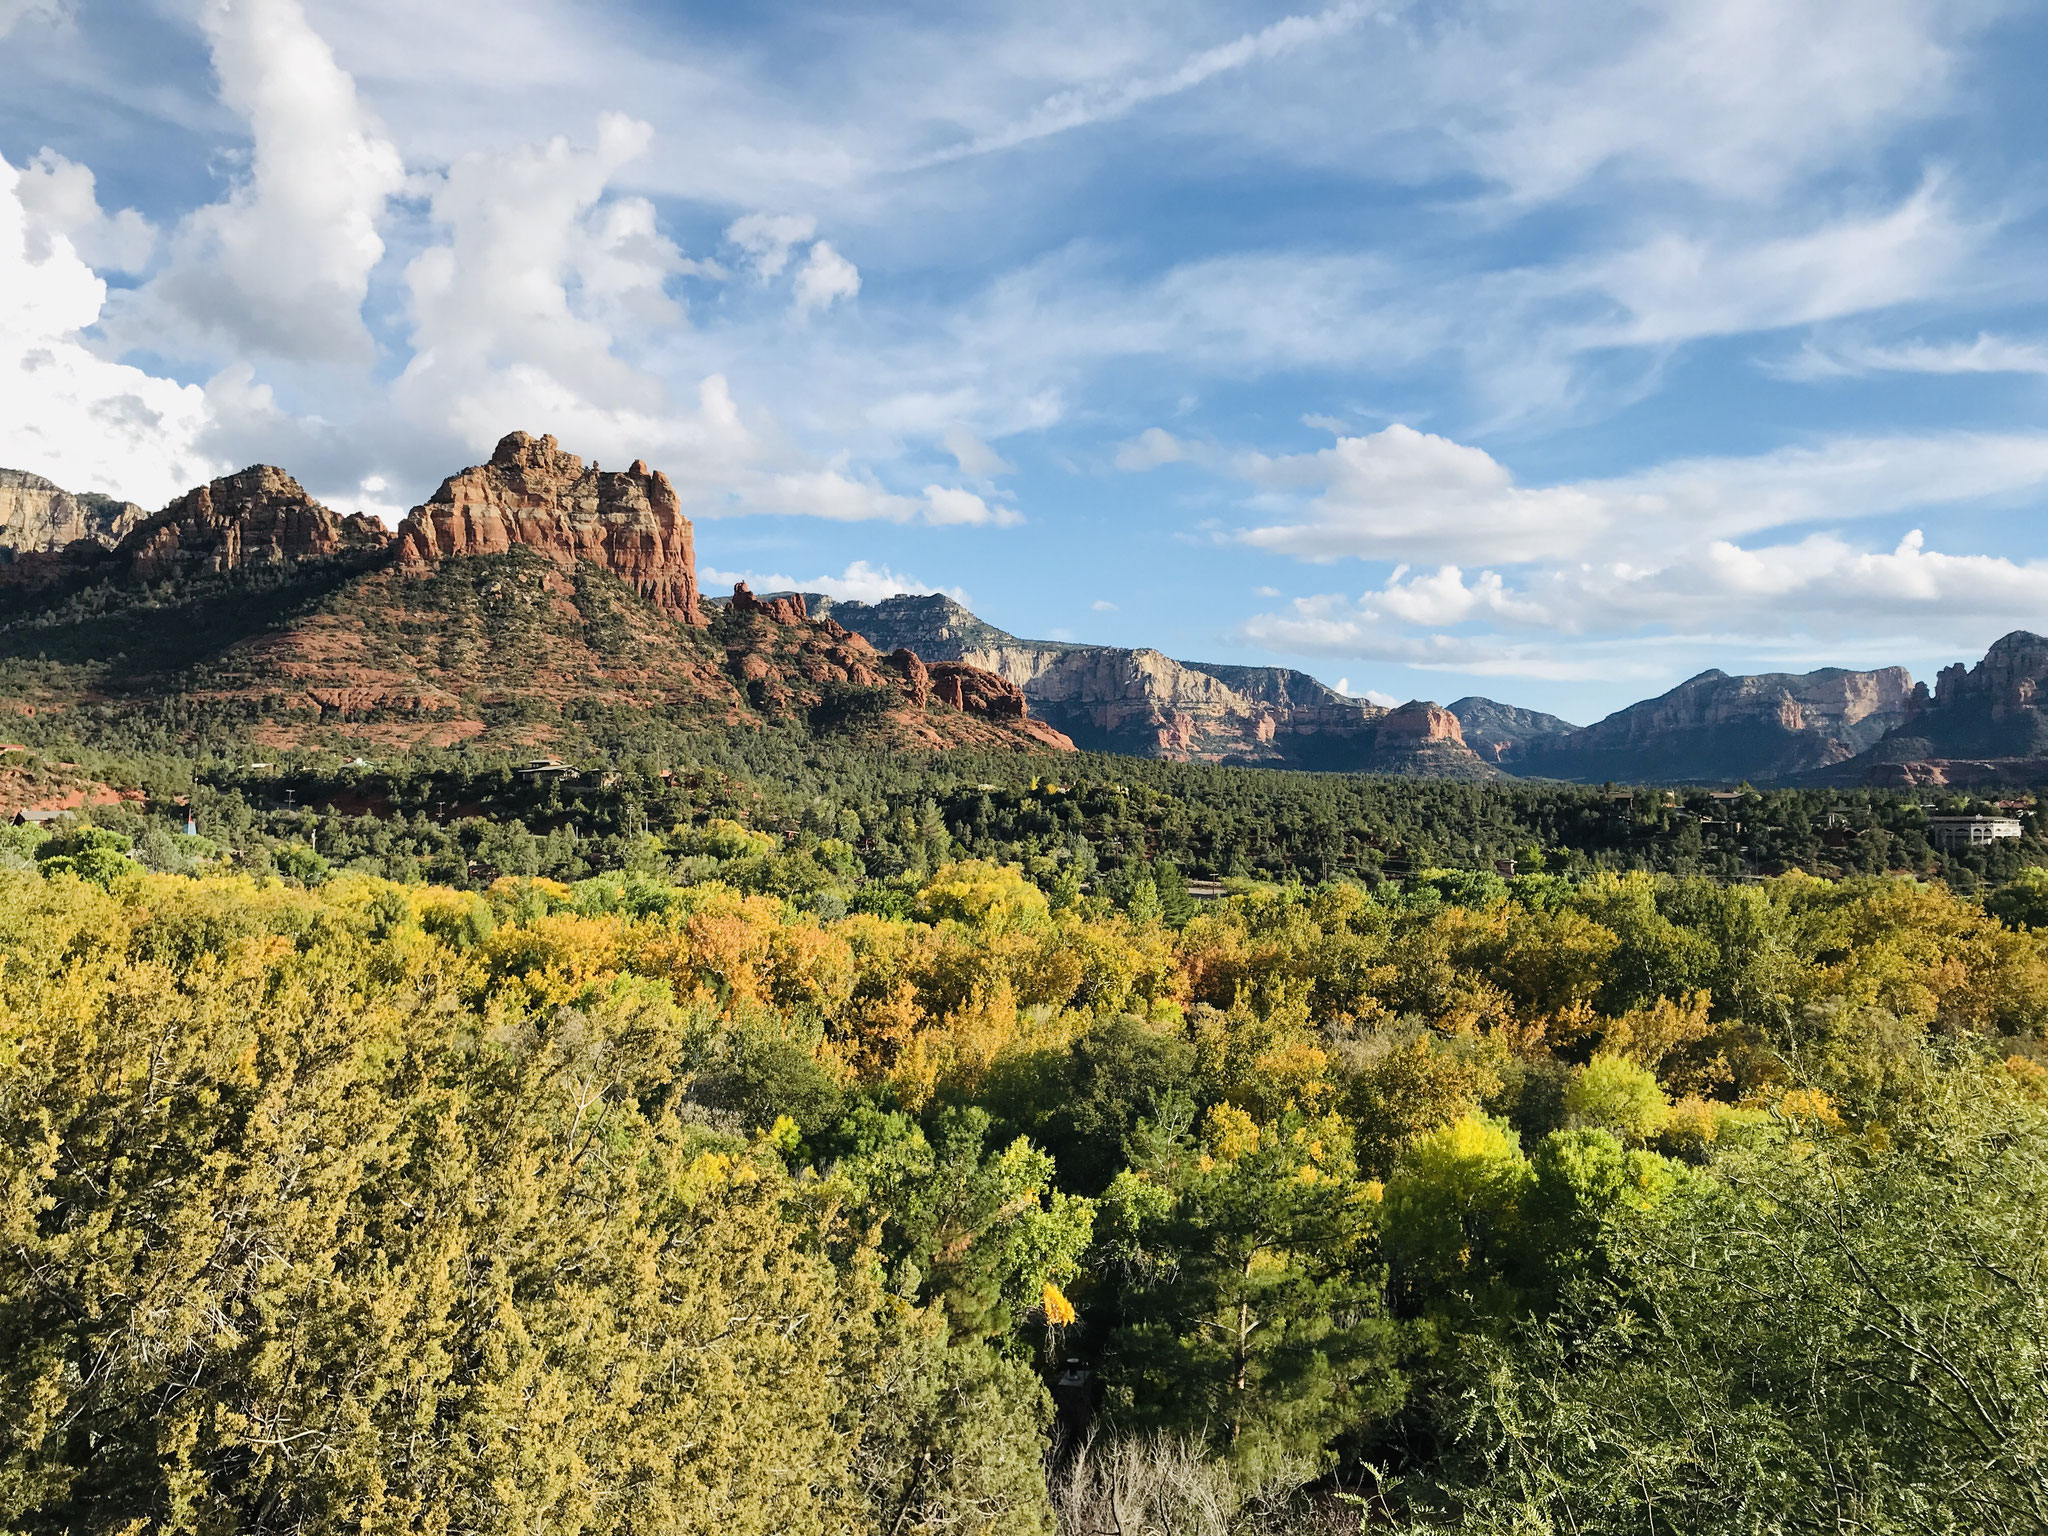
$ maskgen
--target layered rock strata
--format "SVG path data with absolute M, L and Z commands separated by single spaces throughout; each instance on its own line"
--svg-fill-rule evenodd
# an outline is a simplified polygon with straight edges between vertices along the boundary
M 449 477 L 428 501 L 409 512 L 398 533 L 398 558 L 403 567 L 417 570 L 458 556 L 503 553 L 516 544 L 536 550 L 568 569 L 583 560 L 607 570 L 660 609 L 690 625 L 704 625 L 695 572 L 693 529 L 668 478 L 637 460 L 624 472 L 606 472 L 561 449 L 554 437 L 515 432 L 499 441 L 489 462 Z
M 148 515 L 141 506 L 94 493 L 70 493 L 40 476 L 23 471 L 0 469 L 0 545 L 17 553 L 52 553 L 82 541 L 110 549 Z
M 1851 759 L 1907 719 L 1914 685 L 1904 668 L 1890 667 L 1867 672 L 1830 668 L 1803 674 L 1729 675 L 1715 669 L 1703 673 L 1656 698 L 1635 704 L 1578 731 L 1544 733 L 1502 747 L 1498 761 L 1512 773 L 1589 782 L 1780 781 Z

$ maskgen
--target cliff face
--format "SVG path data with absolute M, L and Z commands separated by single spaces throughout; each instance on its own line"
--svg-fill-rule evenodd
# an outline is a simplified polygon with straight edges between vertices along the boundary
M 1384 709 L 1339 694 L 1305 674 L 1291 669 L 1182 662 L 1154 650 L 1026 640 L 997 629 L 945 595 L 898 596 L 869 605 L 803 593 L 808 611 L 829 615 L 884 649 L 906 648 L 931 661 L 958 661 L 997 675 L 1017 689 L 1039 715 L 1086 748 L 1174 760 L 1260 763 L 1311 768 L 1468 773 L 1487 771 L 1464 747 L 1455 719 L 1404 714 L 1397 721 Z
M 110 548 L 147 516 L 141 506 L 94 493 L 69 493 L 42 477 L 22 471 L 0 469 L 0 545 L 19 553 L 52 553 L 81 540 Z
M 416 572 L 457 556 L 498 554 L 520 544 L 567 568 L 586 560 L 615 575 L 654 605 L 693 626 L 704 625 L 695 572 L 693 530 L 667 477 L 636 460 L 626 472 L 604 472 L 561 450 L 554 437 L 515 432 L 500 440 L 489 463 L 452 475 L 426 503 L 412 510 L 398 532 L 400 565 Z
M 313 499 L 294 478 L 274 466 L 257 465 L 190 491 L 136 527 L 114 551 L 124 573 L 137 580 L 154 580 L 181 570 L 225 572 L 252 565 L 275 565 L 348 553 L 373 554 L 389 545 L 392 535 L 374 519 L 361 514 L 341 516 Z
M 1512 773 L 1593 782 L 1781 780 L 1845 761 L 1872 744 L 1908 716 L 1913 689 L 1908 673 L 1896 667 L 1867 672 L 1825 669 L 1806 674 L 1732 676 L 1715 670 L 1700 674 L 1662 696 L 1633 705 L 1581 730 L 1543 735 L 1507 746 L 1499 759 Z
M 1994 642 L 1981 661 L 1969 669 L 1959 663 L 1941 668 L 1933 695 L 1922 685 L 1911 690 L 1907 714 L 1878 742 L 1827 775 L 1826 782 L 1886 785 L 1985 785 L 2035 782 L 2048 774 L 2048 648 L 2048 638 L 2018 630 Z

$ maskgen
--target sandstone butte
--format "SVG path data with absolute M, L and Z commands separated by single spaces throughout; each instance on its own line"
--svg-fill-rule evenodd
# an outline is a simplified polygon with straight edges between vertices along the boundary
M 516 544 L 526 546 L 568 566 L 585 559 L 613 573 L 653 604 L 693 627 L 707 623 L 698 599 L 692 527 L 667 476 L 637 460 L 624 472 L 605 472 L 560 449 L 555 437 L 513 432 L 499 441 L 489 462 L 450 476 L 427 502 L 411 510 L 397 532 L 398 561 L 403 568 L 419 569 L 456 556 L 503 553 Z

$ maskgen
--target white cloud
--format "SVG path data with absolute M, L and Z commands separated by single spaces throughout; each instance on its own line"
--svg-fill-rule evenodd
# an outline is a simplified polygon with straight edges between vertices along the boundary
M 1492 12 L 1485 25 L 1445 26 L 1431 38 L 1419 37 L 1417 119 L 1435 117 L 1467 162 L 1526 202 L 1560 197 L 1605 172 L 1639 180 L 1677 181 L 1728 199 L 1763 200 L 1848 152 L 1862 152 L 1884 128 L 1942 112 L 1957 78 L 1958 42 L 1995 15 L 1996 7 L 1927 5 L 1918 0 L 1874 0 L 1847 10 L 1823 0 L 1676 0 L 1657 6 L 1590 4 L 1575 11 L 1573 27 L 1559 28 L 1537 13 Z
M 984 481 L 1015 473 L 1015 467 L 964 425 L 956 424 L 945 429 L 942 439 L 945 448 L 955 459 L 962 474 L 973 479 Z
M 224 102 L 249 122 L 254 143 L 246 170 L 225 199 L 185 217 L 172 237 L 169 264 L 130 302 L 116 306 L 117 332 L 125 344 L 165 350 L 183 346 L 288 359 L 359 363 L 369 360 L 372 344 L 360 318 L 371 274 L 386 249 L 378 230 L 388 201 L 405 183 L 400 155 L 359 100 L 353 79 L 338 67 L 327 43 L 310 26 L 298 0 L 217 0 L 200 10 Z
M 1120 470 L 1128 472 L 1142 472 L 1167 464 L 1181 462 L 1190 456 L 1189 446 L 1162 428 L 1152 427 L 1143 431 L 1135 438 L 1118 445 L 1115 456 L 1115 465 Z
M 1613 556 L 1650 560 L 1673 544 L 1812 522 L 1849 520 L 2034 492 L 2048 484 L 2048 434 L 1963 433 L 1893 438 L 1839 438 L 1751 457 L 1678 460 L 1627 476 L 1530 488 L 1517 485 L 1507 468 L 1478 448 L 1397 424 L 1367 436 L 1340 438 L 1331 448 L 1289 456 L 1242 455 L 1234 467 L 1265 493 L 1264 504 L 1294 513 L 1231 535 L 1248 544 L 1320 562 L 1348 557 L 1515 563 Z
M 1335 692 L 1343 696 L 1358 698 L 1381 708 L 1396 708 L 1400 701 L 1390 694 L 1369 688 L 1355 692 L 1351 689 L 1349 677 L 1340 677 L 1333 686 Z
M 787 266 L 794 247 L 810 240 L 816 231 L 816 219 L 806 215 L 775 215 L 756 213 L 741 217 L 727 228 L 724 238 L 741 250 L 757 281 L 765 283 L 779 276 Z
M 1809 339 L 1794 356 L 1765 364 L 1769 373 L 1798 382 L 1863 376 L 1875 373 L 1910 373 L 1940 375 L 1983 374 L 2048 374 L 2048 345 L 1981 333 L 1974 340 L 1885 346 L 1866 343 L 1844 343 L 1831 346 Z
M 935 485 L 925 486 L 923 519 L 934 524 L 992 524 L 1002 526 L 1011 526 L 1023 521 L 1014 509 L 1000 505 L 992 506 L 981 497 L 962 489 Z
M 1336 593 L 1297 599 L 1284 611 L 1257 615 L 1242 627 L 1246 639 L 1275 651 L 1398 661 L 1425 668 L 1542 678 L 1599 677 L 1603 667 L 1627 675 L 1651 675 L 1659 670 L 1631 647 L 1686 645 L 1750 651 L 1810 644 L 1879 646 L 1908 631 L 1960 649 L 1986 630 L 2033 626 L 2048 607 L 2048 560 L 1930 551 L 1916 529 L 1889 550 L 1862 549 L 1833 534 L 1816 534 L 1794 542 L 1750 547 L 1721 538 L 1681 551 L 1655 566 L 1584 563 L 1538 570 L 1512 590 L 1492 571 L 1468 582 L 1453 568 L 1405 585 L 1398 570 L 1385 588 L 1353 600 Z M 1443 633 L 1476 622 L 1493 627 Z
M 400 394 L 431 405 L 459 424 L 475 416 L 479 392 L 502 397 L 509 382 L 545 405 L 573 396 L 598 407 L 657 413 L 662 403 L 656 382 L 614 354 L 612 324 L 636 309 L 657 324 L 677 321 L 681 312 L 663 296 L 662 281 L 680 265 L 680 252 L 653 230 L 652 209 L 637 199 L 600 206 L 612 175 L 647 149 L 652 129 L 616 113 L 600 118 L 595 146 L 581 150 L 562 138 L 508 152 L 464 157 L 431 185 L 431 212 L 447 238 L 416 255 L 404 272 L 412 303 L 414 356 L 399 384 Z
M 79 337 L 100 315 L 107 287 L 75 252 L 67 237 L 34 228 L 22 204 L 19 172 L 0 158 L 0 325 L 0 464 L 40 474 L 72 490 L 101 490 L 154 507 L 228 467 L 207 452 L 203 443 L 209 420 L 205 392 L 101 357 Z
M 966 606 L 970 601 L 967 592 L 957 587 L 943 588 L 930 585 L 913 576 L 896 574 L 886 566 L 874 566 L 865 561 L 853 561 L 840 576 L 820 575 L 803 581 L 783 574 L 727 571 L 705 566 L 700 569 L 701 584 L 707 593 L 743 580 L 756 594 L 783 591 L 820 592 L 837 599 L 873 603 L 898 594 L 943 593 Z
M 94 172 L 44 146 L 22 170 L 17 191 L 29 221 L 30 238 L 41 252 L 52 235 L 64 235 L 87 265 L 103 270 L 138 273 L 148 264 L 158 238 L 154 226 L 133 208 L 108 215 L 98 205 Z
M 851 299 L 859 293 L 861 284 L 859 272 L 853 263 L 842 256 L 827 242 L 820 240 L 813 244 L 802 267 L 797 272 L 794 285 L 796 310 L 804 314 L 826 308 L 839 299 Z
M 1118 605 L 1110 601 L 1097 599 L 1091 605 L 1091 611 L 1102 613 L 1119 611 Z
M 1850 215 L 1807 230 L 1764 238 L 1715 239 L 1672 233 L 1563 271 L 1568 286 L 1607 296 L 1623 313 L 1588 327 L 1579 344 L 1648 346 L 1806 324 L 1895 305 L 1943 289 L 1986 234 L 1960 216 L 1944 183 L 1932 179 L 1897 206 L 1880 212 Z

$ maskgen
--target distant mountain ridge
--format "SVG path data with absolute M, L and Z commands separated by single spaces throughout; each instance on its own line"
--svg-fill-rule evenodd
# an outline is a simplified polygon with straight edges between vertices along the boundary
M 1484 777 L 1496 771 L 1467 747 L 1455 715 L 1421 701 L 1390 710 L 1337 692 L 1305 673 L 1285 668 L 1179 661 L 1153 649 L 1024 639 L 994 627 L 945 594 L 898 595 L 871 604 L 803 592 L 810 611 L 831 617 L 885 651 L 903 645 L 925 656 L 958 660 L 996 673 L 1021 689 L 1037 714 L 1085 748 L 1170 759 L 1319 769 Z
M 1902 667 L 1862 672 L 1827 667 L 1810 673 L 1733 676 L 1717 670 L 1705 671 L 1659 696 L 1630 706 L 1578 730 L 1533 729 L 1519 736 L 1507 731 L 1497 761 L 1512 774 L 1587 782 L 1780 781 L 1851 759 L 1908 718 L 1913 681 Z
M 11 552 L 26 554 L 54 553 L 82 540 L 110 548 L 148 515 L 136 504 L 93 492 L 71 493 L 40 476 L 25 471 L 0 469 L 0 546 Z
M 340 729 L 395 743 L 476 739 L 539 744 L 589 710 L 652 710 L 720 729 L 804 714 L 904 746 L 1080 747 L 1186 761 L 1482 779 L 1503 774 L 1584 782 L 1933 785 L 2025 784 L 2048 780 L 2048 638 L 2025 630 L 2005 635 L 1973 666 L 1944 666 L 1932 691 L 1898 667 L 1732 676 L 1713 669 L 1587 726 L 1480 696 L 1388 708 L 1341 693 L 1294 668 L 1181 661 L 1154 649 L 1026 639 L 991 625 L 945 594 L 898 595 L 870 604 L 810 593 L 706 599 L 697 589 L 692 530 L 667 479 L 638 460 L 625 472 L 600 472 L 547 438 L 509 433 L 487 462 L 452 475 L 392 533 L 374 519 L 331 512 L 280 468 L 258 465 L 195 488 L 156 514 L 106 496 L 74 495 L 30 472 L 0 470 L 0 708 L 226 707 L 283 746 Z
M 1974 668 L 1955 663 L 1940 669 L 1932 695 L 1923 683 L 1912 686 L 1905 716 L 1865 751 L 1808 777 L 1815 783 L 1917 786 L 1988 786 L 2034 784 L 2048 779 L 2048 660 L 2048 638 L 2029 631 L 2014 631 L 1994 642 Z

